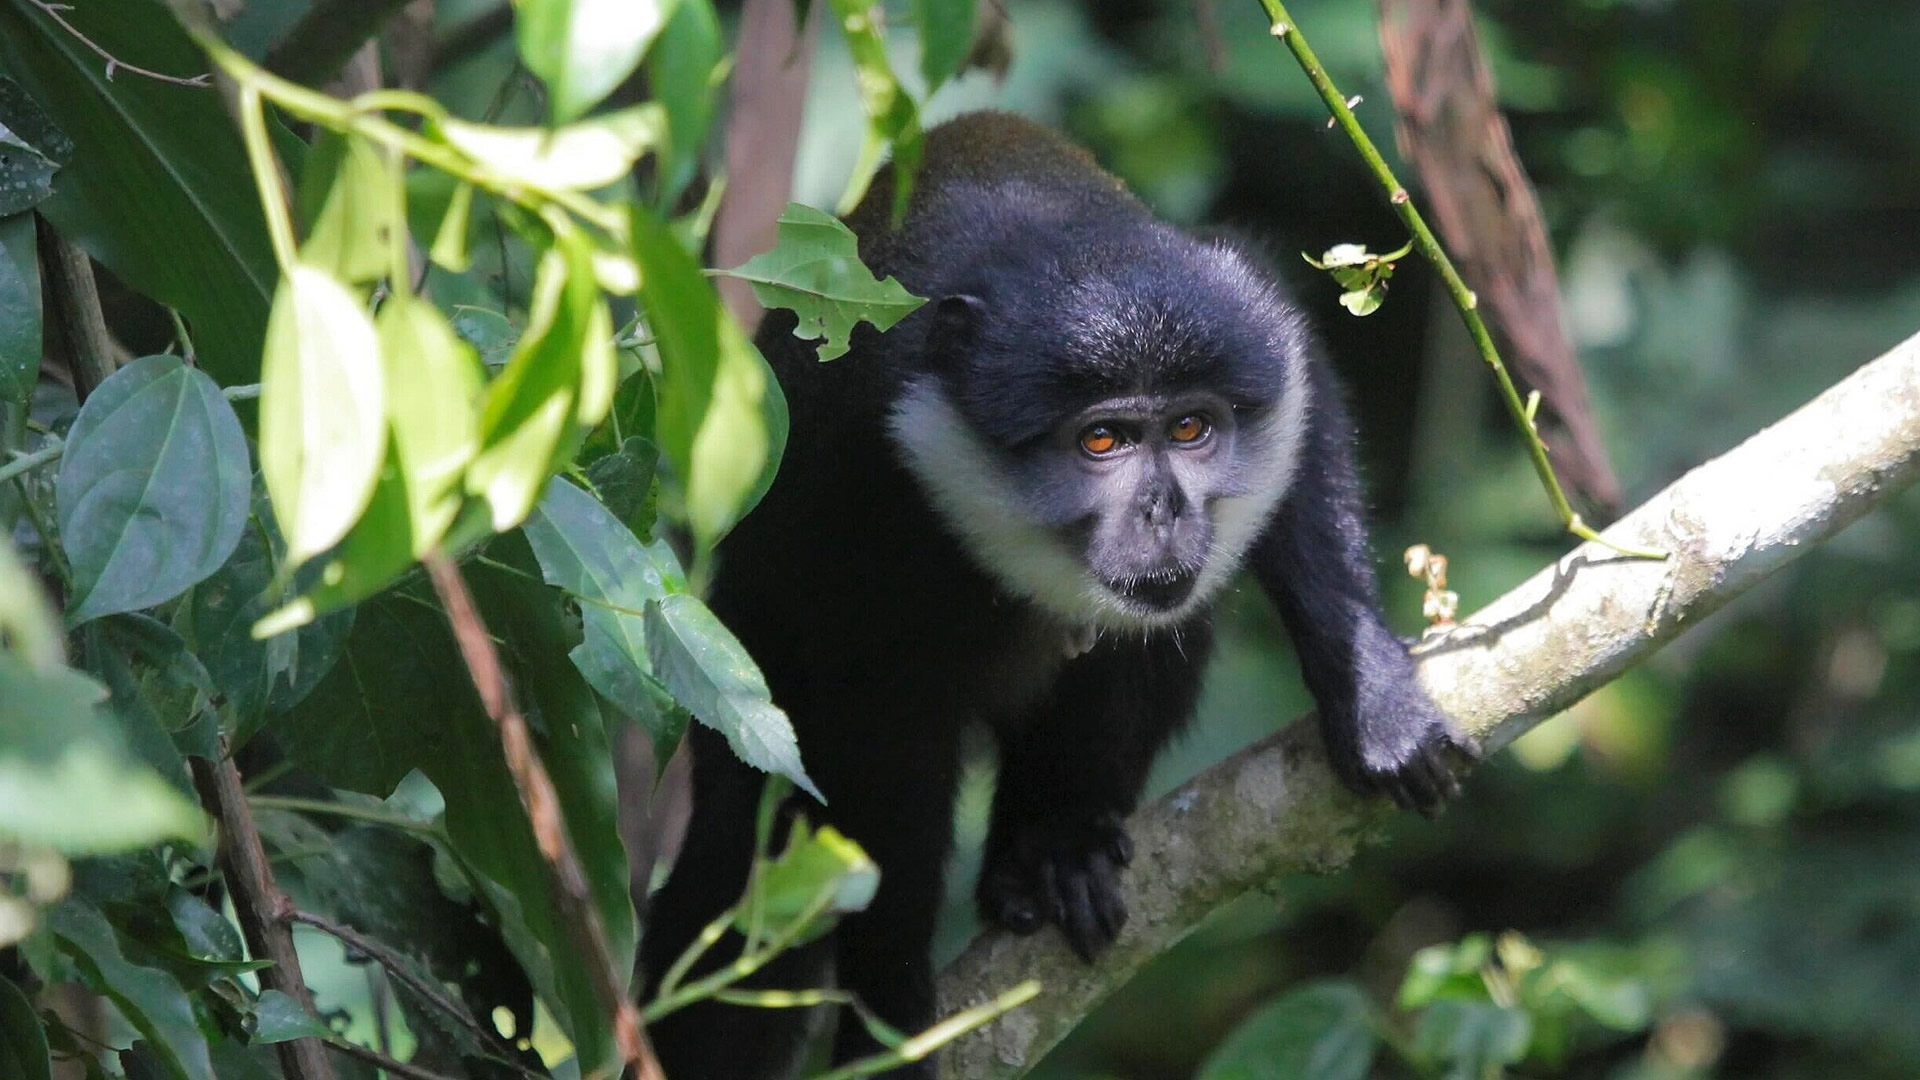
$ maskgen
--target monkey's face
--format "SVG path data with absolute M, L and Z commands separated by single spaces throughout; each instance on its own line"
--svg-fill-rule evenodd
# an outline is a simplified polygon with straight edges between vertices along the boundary
M 1140 627 L 1178 623 L 1200 610 L 1228 580 L 1290 484 L 1308 402 L 1296 319 L 1236 262 L 1189 257 L 1161 274 L 1130 265 L 1126 274 L 1088 274 L 1045 296 L 956 296 L 941 302 L 928 333 L 933 360 L 909 381 L 890 416 L 893 438 L 933 505 L 979 566 L 1007 589 L 1077 626 Z

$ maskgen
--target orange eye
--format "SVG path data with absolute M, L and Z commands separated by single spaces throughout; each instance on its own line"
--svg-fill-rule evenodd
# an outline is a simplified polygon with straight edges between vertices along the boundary
M 1079 437 L 1080 447 L 1087 453 L 1094 456 L 1104 456 L 1119 448 L 1121 442 L 1117 433 L 1112 429 L 1103 425 L 1095 425 L 1084 430 Z
M 1210 432 L 1211 426 L 1204 418 L 1196 415 L 1188 415 L 1177 420 L 1169 429 L 1169 436 L 1175 443 L 1191 444 L 1203 439 Z

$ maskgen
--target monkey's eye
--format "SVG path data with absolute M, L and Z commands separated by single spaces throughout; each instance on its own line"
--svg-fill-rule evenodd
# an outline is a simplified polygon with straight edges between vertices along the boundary
M 1120 433 L 1106 425 L 1097 424 L 1084 429 L 1079 435 L 1079 444 L 1082 450 L 1090 456 L 1101 457 L 1109 455 L 1122 447 L 1122 439 Z
M 1197 415 L 1187 415 L 1174 422 L 1168 429 L 1169 436 L 1175 443 L 1191 445 L 1202 441 L 1212 432 L 1212 425 L 1205 417 Z

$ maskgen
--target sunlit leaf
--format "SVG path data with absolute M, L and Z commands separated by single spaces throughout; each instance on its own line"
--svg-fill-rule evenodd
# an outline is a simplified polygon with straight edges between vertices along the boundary
M 563 124 L 582 116 L 631 74 L 671 13 L 674 0 L 520 0 L 515 9 L 516 38 L 523 63 L 546 83 L 554 122 Z
M 855 234 L 830 214 L 792 202 L 779 217 L 777 245 L 727 273 L 750 282 L 759 301 L 767 307 L 792 309 L 799 318 L 794 335 L 804 339 L 824 339 L 817 354 L 820 361 L 830 360 L 846 354 L 855 324 L 864 320 L 883 332 L 926 302 L 910 293 L 893 277 L 879 281 L 859 259 Z
M 746 934 L 757 930 L 765 937 L 782 936 L 811 910 L 816 920 L 792 940 L 795 945 L 819 938 L 833 927 L 836 916 L 866 909 L 878 888 L 880 870 L 861 848 L 829 825 L 811 830 L 804 820 L 796 820 L 781 854 L 763 864 L 751 882 L 752 890 L 736 917 L 736 927 Z
M 543 128 L 506 128 L 447 119 L 439 124 L 446 140 L 498 178 L 546 190 L 588 190 L 603 187 L 624 178 L 640 157 L 657 145 L 664 135 L 665 114 L 660 105 L 649 103 L 612 112 L 554 130 Z
M 394 263 L 393 244 L 403 243 L 406 225 L 400 176 L 390 152 L 364 139 L 323 132 L 307 160 L 299 191 L 298 209 L 310 226 L 300 250 L 301 261 L 347 282 L 370 282 L 384 278 Z
M 140 609 L 164 602 L 217 570 L 231 554 L 246 523 L 250 469 L 245 437 L 231 406 L 208 376 L 169 355 L 140 358 L 111 375 L 87 398 L 70 430 L 55 489 L 59 520 L 75 578 L 68 621 L 76 623 L 110 613 Z
M 803 769 L 794 730 L 786 714 L 773 704 L 766 682 L 742 645 L 705 605 L 688 594 L 675 594 L 647 606 L 645 625 L 646 644 L 654 674 L 696 719 L 720 732 L 741 760 L 757 768 L 787 777 L 807 792 L 825 801 Z
M 289 269 L 277 292 L 267 337 L 260 408 L 260 464 L 287 546 L 287 561 L 296 566 L 341 540 L 368 503 L 386 452 L 385 386 L 376 331 L 364 307 L 344 286 L 323 271 L 297 264 Z
M 568 236 L 542 258 L 527 326 L 506 366 L 487 388 L 481 423 L 481 449 L 466 474 L 466 489 L 490 503 L 494 529 L 501 532 L 522 521 L 542 491 L 557 463 L 568 459 L 611 406 L 617 372 L 610 314 L 592 274 L 590 245 L 581 237 Z
M 646 281 L 640 297 L 660 353 L 662 367 L 656 440 L 684 485 L 686 511 L 696 542 L 712 545 L 755 504 L 770 485 L 788 434 L 785 400 L 767 364 L 721 304 L 696 263 L 660 223 L 647 214 L 636 214 L 633 223 L 636 251 Z

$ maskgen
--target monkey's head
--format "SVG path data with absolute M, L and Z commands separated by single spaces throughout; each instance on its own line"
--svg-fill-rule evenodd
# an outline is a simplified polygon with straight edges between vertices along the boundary
M 1202 608 L 1228 579 L 1289 486 L 1305 426 L 1307 339 L 1302 319 L 1240 252 L 1224 244 L 1197 240 L 1161 224 L 1058 236 L 1062 242 L 981 261 L 929 306 L 923 352 L 908 368 L 889 426 L 911 472 L 977 563 L 1011 593 L 1029 599 L 1073 625 L 1132 628 L 1178 623 Z

